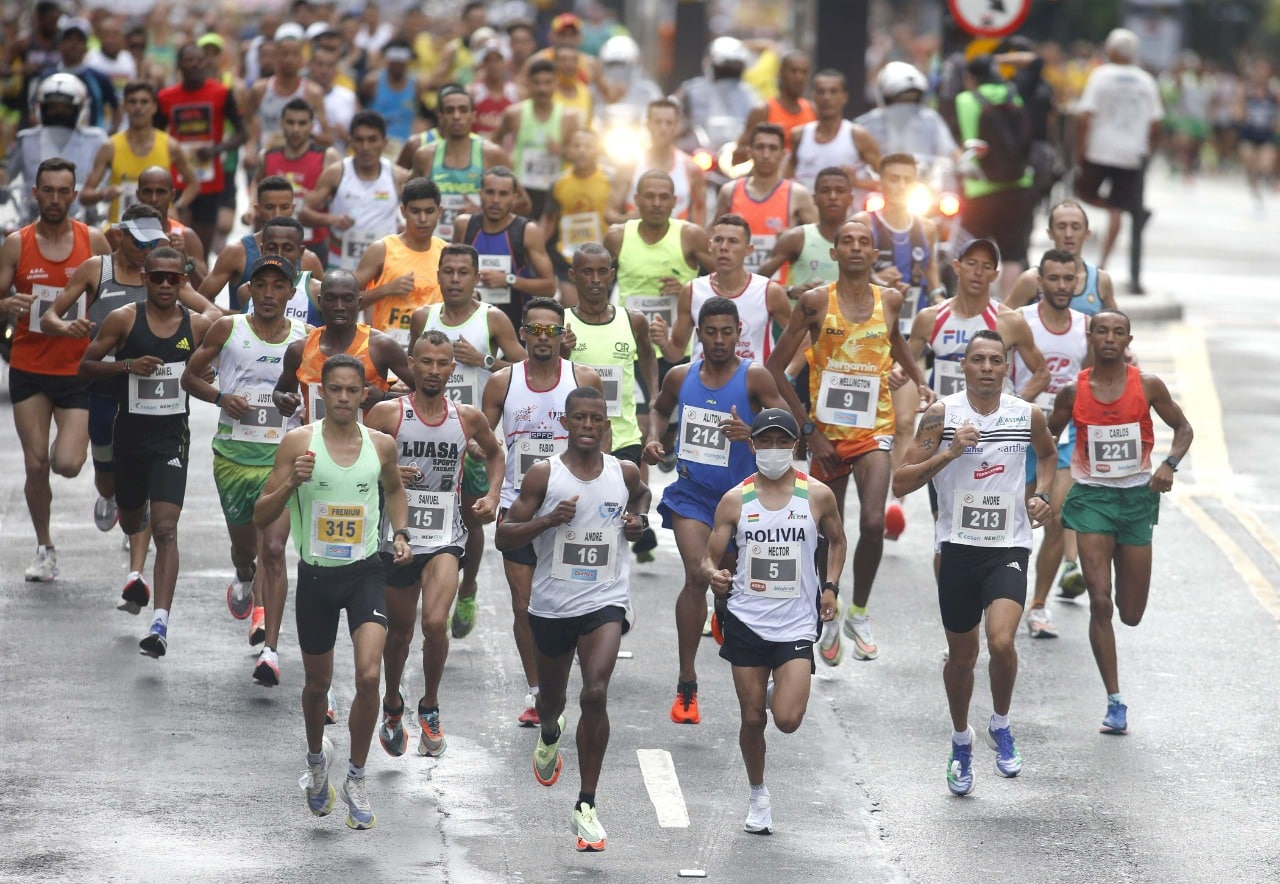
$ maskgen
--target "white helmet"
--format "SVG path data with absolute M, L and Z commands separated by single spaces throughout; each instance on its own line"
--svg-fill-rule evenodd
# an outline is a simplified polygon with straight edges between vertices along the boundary
M 58 99 L 70 102 L 77 112 L 77 125 L 83 125 L 88 112 L 88 91 L 84 83 L 74 74 L 60 72 L 48 76 L 37 85 L 33 101 L 37 121 L 44 125 L 42 107 L 45 102 Z
M 928 91 L 928 82 L 925 76 L 914 66 L 906 62 L 894 61 L 886 64 L 877 77 L 877 90 L 881 102 L 886 104 L 906 92 L 919 91 L 922 96 Z
M 711 65 L 717 67 L 734 63 L 740 63 L 745 67 L 750 64 L 751 55 L 745 44 L 735 37 L 719 37 L 712 41 L 708 49 L 708 59 Z
M 618 64 L 635 65 L 640 62 L 640 50 L 635 40 L 627 35 L 617 35 L 608 39 L 602 46 L 599 52 L 599 58 L 602 64 Z

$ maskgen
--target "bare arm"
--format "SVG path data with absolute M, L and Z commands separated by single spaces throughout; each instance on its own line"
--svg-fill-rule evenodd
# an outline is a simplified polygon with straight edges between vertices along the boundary
M 783 265 L 797 260 L 803 247 L 804 231 L 797 226 L 789 229 L 779 236 L 769 256 L 761 266 L 757 272 L 761 275 L 772 278 Z M 806 289 L 813 287 L 809 285 L 802 286 L 796 285 L 788 288 L 788 297 L 794 300 L 799 298 Z
M 788 409 L 788 403 L 780 393 L 779 388 L 771 373 L 765 368 L 757 363 L 752 363 L 748 368 L 746 380 L 747 390 L 753 408 L 757 413 L 764 408 L 771 408 Z M 789 389 L 791 384 L 786 384 Z
M 813 289 L 800 297 L 782 333 L 766 361 L 766 366 L 785 402 L 785 407 L 792 412 L 799 424 L 809 421 L 809 415 L 786 375 L 786 370 L 793 358 L 807 346 L 826 314 L 828 295 L 825 289 Z
M 1063 387 L 1056 395 L 1053 409 L 1046 422 L 1050 433 L 1056 440 L 1071 422 L 1075 402 L 1076 384 L 1072 382 Z
M 690 191 L 689 221 L 701 228 L 705 228 L 707 223 L 706 210 L 706 190 L 707 186 L 705 176 L 701 168 L 690 158 L 685 158 Z
M 80 191 L 81 202 L 86 205 L 113 199 L 119 194 L 119 188 L 114 186 L 100 187 L 114 158 L 114 144 L 109 138 L 97 151 L 91 168 Z
M 312 440 L 313 430 L 309 425 L 288 432 L 277 448 L 272 471 L 254 507 L 253 520 L 256 527 L 266 529 L 284 512 L 289 499 L 302 484 L 310 479 L 314 464 L 314 455 L 307 453 Z
M 708 584 L 717 597 L 723 598 L 728 596 L 731 590 L 733 574 L 730 570 L 720 567 L 730 543 L 734 537 L 741 514 L 742 493 L 736 486 L 725 493 L 716 507 L 712 528 L 701 564 L 702 579 Z
M 500 310 L 488 310 L 488 319 L 490 334 L 490 349 L 495 355 L 495 370 L 506 367 L 513 363 L 526 361 L 527 355 L 509 318 Z M 496 358 L 498 352 L 502 353 L 502 358 Z
M 636 348 L 637 375 L 644 382 L 646 390 L 654 391 L 659 389 L 658 377 L 659 373 L 656 354 L 649 341 L 649 324 L 644 315 L 636 311 L 628 311 Z M 642 438 L 641 443 L 642 449 L 647 440 L 647 426 L 641 426 Z
M 540 461 L 532 466 L 525 474 L 518 497 L 508 509 L 504 517 L 495 530 L 494 545 L 500 550 L 516 549 L 529 543 L 544 531 L 571 521 L 576 513 L 576 496 L 566 501 L 560 501 L 554 510 L 539 517 L 534 517 L 545 499 L 550 473 L 550 464 L 545 461 Z
M 300 366 L 302 353 L 305 345 L 305 340 L 299 340 L 292 343 L 287 347 L 283 358 L 281 374 L 272 393 L 273 402 L 282 415 L 288 417 L 294 414 L 301 402 L 297 372 Z
M 935 403 L 926 410 L 915 435 L 904 456 L 903 462 L 893 476 L 892 489 L 894 496 L 901 498 L 923 486 L 935 476 L 948 464 L 963 452 L 963 447 L 953 444 L 945 450 L 940 450 L 946 407 L 941 403 Z
M 92 289 L 95 300 L 97 295 L 97 283 L 101 270 L 101 258 L 95 257 L 87 260 L 79 266 L 68 281 L 66 286 L 42 319 L 42 329 L 45 334 L 81 338 L 89 336 L 94 331 L 94 325 L 86 316 L 72 321 L 65 321 L 62 317 L 80 297 Z
M 200 194 L 200 184 L 194 167 L 186 152 L 176 140 L 170 138 L 170 153 L 172 163 L 185 183 L 181 194 L 173 203 L 173 208 L 181 212 L 187 210 Z M 161 137 L 158 132 L 157 137 Z
M 1193 428 L 1180 407 L 1172 398 L 1164 382 L 1154 375 L 1142 374 L 1142 382 L 1147 401 L 1165 423 L 1174 430 L 1174 437 L 1170 447 L 1169 456 L 1179 460 L 1185 456 L 1194 438 Z M 1162 461 L 1153 473 L 1149 484 L 1152 490 L 1161 493 L 1169 491 L 1173 483 L 1173 468 L 1166 462 Z
M 475 511 L 483 523 L 488 523 L 495 518 L 499 505 L 501 488 L 505 478 L 505 453 L 502 446 L 482 411 L 472 406 L 460 405 L 459 409 L 468 437 L 476 441 L 485 455 L 486 475 L 490 491 L 484 497 L 477 501 Z
M 662 440 L 668 428 L 673 412 L 679 402 L 679 392 L 690 366 L 685 364 L 673 368 L 664 379 L 658 395 L 650 404 L 648 441 L 644 450 L 644 459 L 651 464 L 657 464 L 665 455 Z
M 540 229 L 535 224 L 527 224 L 524 230 L 524 246 L 529 265 L 537 276 L 532 278 L 517 277 L 513 290 L 532 296 L 554 297 L 557 290 L 557 284 L 551 262 L 546 250 L 545 240 Z
M 1051 381 L 1051 375 L 1043 355 L 1036 346 L 1033 334 L 1024 317 L 1016 311 L 1002 311 L 997 318 L 997 325 L 1008 349 L 1015 350 L 1031 372 L 1031 377 L 1019 395 L 1028 402 L 1033 402 L 1048 386 Z
M 1039 288 L 1039 277 L 1037 269 L 1028 269 L 1019 275 L 1009 296 L 1004 299 L 1004 304 L 1010 308 L 1016 310 L 1033 302 Z

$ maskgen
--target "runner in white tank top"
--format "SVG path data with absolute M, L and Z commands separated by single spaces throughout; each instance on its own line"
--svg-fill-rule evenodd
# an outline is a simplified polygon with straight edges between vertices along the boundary
M 465 543 L 467 531 L 462 521 L 459 504 L 463 461 L 468 439 L 457 405 L 447 398 L 443 399 L 445 412 L 440 423 L 429 424 L 414 406 L 412 394 L 393 400 L 399 415 L 394 435 L 399 448 L 399 463 L 413 472 L 404 482 L 409 501 L 409 521 L 410 545 L 415 555 L 430 554 L 450 548 L 460 549 Z M 390 541 L 384 516 L 384 552 L 390 552 Z
M 688 220 L 690 216 L 692 189 L 686 162 L 690 159 L 689 155 L 678 149 L 673 148 L 674 158 L 671 168 L 659 170 L 669 174 L 673 182 L 676 201 L 671 213 L 672 218 Z M 640 178 L 644 173 L 656 168 L 649 163 L 646 154 L 642 162 L 637 164 L 632 176 L 627 198 L 627 211 L 635 211 L 634 196 L 637 192 Z
M 448 326 L 442 319 L 443 304 L 436 304 L 429 307 L 424 330 L 437 330 L 449 336 L 451 340 L 463 340 L 480 353 L 491 355 L 489 312 L 494 309 L 491 305 L 481 304 L 463 324 L 458 326 Z M 457 363 L 446 389 L 446 396 L 457 402 L 478 406 L 481 393 L 493 371 L 482 367 Z
M 280 94 L 276 87 L 276 77 L 272 76 L 268 80 L 257 110 L 257 117 L 262 143 L 259 147 L 265 151 L 268 142 L 275 136 L 282 132 L 282 118 L 285 105 L 295 98 L 305 98 L 308 80 L 300 78 L 298 85 L 294 91 L 288 94 Z
M 348 215 L 356 222 L 345 231 L 336 234 L 341 244 L 340 250 L 330 249 L 330 266 L 354 271 L 369 244 L 398 231 L 401 216 L 399 211 L 400 205 L 392 161 L 381 157 L 379 175 L 371 181 L 362 180 L 355 169 L 354 158 L 348 157 L 342 161 L 342 174 L 328 210 L 332 215 Z
M 813 193 L 817 175 L 822 169 L 833 166 L 858 170 L 862 162 L 862 158 L 853 140 L 853 123 L 848 120 L 841 121 L 837 135 L 829 142 L 817 142 L 816 135 L 818 121 L 814 120 L 803 125 L 799 142 L 795 145 L 795 174 L 792 178 Z
M 695 278 L 691 284 L 691 314 L 694 324 L 704 303 L 715 297 L 724 297 L 734 301 L 738 309 L 741 330 L 736 349 L 737 355 L 743 359 L 764 363 L 772 349 L 774 339 L 767 298 L 770 281 L 767 277 L 752 273 L 743 289 L 737 293 L 718 290 L 712 275 Z M 695 334 L 693 343 L 692 360 L 696 361 L 702 357 L 702 347 Z
M 930 384 L 939 397 L 950 395 L 964 389 L 964 375 L 960 364 L 966 347 L 975 332 L 985 330 L 995 331 L 997 327 L 997 306 L 991 302 L 978 316 L 960 317 L 953 312 L 953 299 L 939 305 L 927 342 L 934 355 L 935 360 Z
M 1076 310 L 1069 308 L 1070 326 L 1065 332 L 1055 332 L 1044 324 L 1042 312 L 1043 302 L 1019 308 L 1032 331 L 1033 337 L 1050 370 L 1051 379 L 1048 387 L 1036 397 L 1035 404 L 1047 413 L 1051 412 L 1057 392 L 1073 381 L 1082 369 L 1088 356 L 1088 316 Z M 1020 395 L 1030 377 L 1030 373 L 1021 355 L 1015 352 L 1013 364 L 1014 383 Z
M 543 391 L 533 389 L 528 381 L 525 362 L 511 365 L 510 382 L 502 408 L 502 422 L 506 446 L 506 473 L 501 492 L 501 506 L 508 507 L 515 501 L 525 475 L 533 464 L 563 452 L 567 443 L 567 432 L 560 422 L 568 393 L 580 385 L 575 377 L 575 365 L 568 360 L 560 359 L 559 377 L 554 387 Z
M 313 277 L 311 271 L 304 271 L 298 275 L 294 291 L 284 307 L 284 315 L 289 319 L 298 321 L 304 325 L 308 324 L 311 314 L 311 307 L 312 301 L 310 288 Z M 247 290 L 241 298 L 241 303 L 247 303 L 244 315 L 250 315 L 254 312 L 253 301 L 247 297 Z

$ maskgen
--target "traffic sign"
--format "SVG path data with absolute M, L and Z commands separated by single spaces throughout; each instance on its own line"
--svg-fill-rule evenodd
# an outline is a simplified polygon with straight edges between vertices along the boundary
M 1029 12 L 1032 0 L 949 0 L 949 8 L 958 26 L 963 30 L 975 36 L 984 37 L 1002 37 L 1014 33 L 1024 22 Z

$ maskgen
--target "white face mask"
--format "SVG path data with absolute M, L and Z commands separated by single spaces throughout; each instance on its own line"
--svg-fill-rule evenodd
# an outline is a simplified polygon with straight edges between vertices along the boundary
M 777 479 L 784 475 L 792 465 L 792 449 L 758 449 L 755 454 L 757 470 L 766 477 L 772 479 Z

